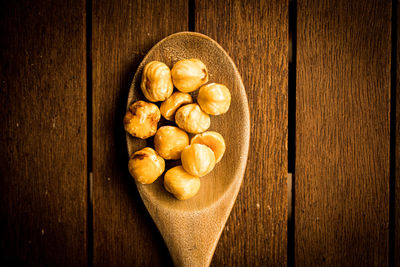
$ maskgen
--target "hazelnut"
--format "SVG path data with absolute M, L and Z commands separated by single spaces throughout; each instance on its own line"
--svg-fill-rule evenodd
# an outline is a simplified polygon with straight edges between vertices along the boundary
M 125 130 L 130 134 L 135 137 L 145 139 L 152 136 L 156 133 L 157 129 L 157 124 L 161 117 L 158 107 L 154 104 L 143 101 L 138 101 L 130 105 L 130 106 L 126 113 L 123 121 Z
M 207 130 L 210 126 L 210 117 L 208 114 L 201 110 L 200 106 L 196 104 L 188 104 L 180 108 L 179 108 L 175 115 L 175 120 L 177 125 L 182 129 L 190 133 L 194 134 L 203 132 Z
M 215 165 L 215 157 L 214 153 L 210 148 L 205 145 L 199 144 L 193 144 L 188 146 L 182 151 L 181 158 L 183 168 L 190 174 L 200 177 L 204 176 L 210 172 L 211 172 Z
M 182 130 L 176 127 L 172 126 L 164 126 L 159 128 L 154 138 L 154 143 L 155 149 L 159 154 L 159 155 L 165 159 L 171 160 L 175 160 L 180 159 L 182 150 L 189 144 L 189 138 L 187 134 Z
M 147 99 L 152 102 L 163 101 L 171 95 L 173 91 L 173 84 L 171 78 L 171 72 L 168 66 L 162 62 L 156 61 L 152 61 L 145 65 L 143 71 L 141 85 L 142 92 Z
M 202 144 L 208 146 L 214 152 L 216 164 L 217 163 L 222 159 L 226 148 L 224 139 L 222 135 L 217 132 L 212 131 L 208 131 L 203 133 L 195 135 L 191 140 L 191 144 Z
M 200 180 L 198 177 L 191 175 L 184 170 L 182 166 L 177 166 L 172 168 L 165 173 L 164 178 L 164 186 L 166 190 L 174 195 L 177 199 L 182 200 L 186 200 L 196 195 L 200 188 Z
M 203 84 L 205 84 L 208 80 L 208 72 L 206 67 L 204 63 L 198 59 L 184 59 L 175 63 L 171 71 L 173 83 L 178 90 L 182 92 L 186 92 L 186 93 L 194 91 L 198 88 Z
M 188 104 L 193 102 L 191 95 L 184 93 L 178 92 L 174 92 L 172 95 L 161 104 L 160 109 L 161 115 L 166 119 L 172 121 L 174 120 L 174 116 L 177 109 L 183 105 Z
M 228 89 L 225 85 L 215 83 L 211 83 L 201 87 L 198 94 L 197 101 L 201 108 L 207 113 L 211 115 L 219 115 L 227 112 L 230 106 L 231 101 L 231 97 L 230 93 Z
M 164 171 L 165 167 L 165 162 L 163 158 L 158 155 L 156 151 L 149 147 L 147 147 L 132 154 L 128 164 L 129 171 L 130 173 L 136 181 L 142 184 L 150 184 L 154 182 Z

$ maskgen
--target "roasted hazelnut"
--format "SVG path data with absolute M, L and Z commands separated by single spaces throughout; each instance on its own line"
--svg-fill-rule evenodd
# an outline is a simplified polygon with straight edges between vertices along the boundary
M 205 84 L 208 80 L 208 72 L 206 67 L 204 63 L 198 59 L 184 59 L 175 63 L 171 71 L 173 83 L 178 90 L 182 92 L 186 92 L 186 93 L 194 91 L 199 88 L 203 84 Z
M 204 176 L 210 172 L 211 172 L 215 165 L 215 157 L 214 153 L 210 148 L 205 145 L 199 144 L 193 144 L 188 146 L 182 151 L 181 158 L 183 168 L 190 174 L 196 176 L 200 177 Z
M 224 139 L 222 135 L 217 132 L 212 131 L 208 131 L 203 133 L 195 135 L 191 140 L 191 144 L 202 144 L 208 146 L 214 152 L 216 164 L 217 163 L 222 159 L 226 148 Z
M 150 184 L 154 182 L 164 171 L 165 167 L 165 162 L 163 158 L 158 155 L 156 151 L 149 147 L 147 147 L 132 154 L 128 164 L 129 171 L 130 173 L 136 181 L 142 184 Z
M 160 109 L 161 115 L 166 119 L 172 121 L 174 120 L 174 116 L 177 109 L 183 105 L 188 104 L 193 102 L 191 95 L 184 93 L 178 92 L 174 92 L 172 95 L 161 104 Z
M 215 83 L 211 83 L 201 87 L 198 94 L 197 101 L 200 106 L 202 110 L 211 115 L 218 115 L 223 114 L 227 112 L 230 106 L 231 100 L 231 95 L 228 89 L 225 85 Z
M 159 154 L 162 158 L 169 160 L 175 160 L 180 159 L 182 150 L 189 144 L 189 138 L 187 134 L 182 130 L 176 127 L 172 126 L 164 126 L 159 128 L 154 138 L 154 143 L 155 149 Z
M 123 121 L 125 130 L 133 136 L 138 138 L 145 139 L 152 136 L 156 133 L 157 129 L 157 125 L 161 117 L 161 115 L 158 107 L 154 104 L 143 101 L 138 101 L 130 105 L 130 106 L 126 113 Z
M 142 75 L 141 88 L 144 95 L 148 100 L 152 102 L 163 101 L 171 95 L 173 91 L 173 84 L 171 78 L 171 72 L 169 68 L 166 64 L 158 61 L 152 61 L 144 66 Z
M 179 108 L 175 115 L 175 120 L 177 125 L 182 129 L 190 133 L 194 134 L 203 132 L 207 130 L 210 126 L 210 117 L 208 114 L 201 110 L 200 106 L 196 104 L 188 104 L 180 108 Z
M 165 173 L 164 178 L 164 186 L 166 190 L 174 195 L 177 199 L 182 200 L 186 200 L 196 195 L 200 188 L 200 179 L 197 177 L 190 174 L 184 170 L 182 166 L 177 166 L 172 168 Z

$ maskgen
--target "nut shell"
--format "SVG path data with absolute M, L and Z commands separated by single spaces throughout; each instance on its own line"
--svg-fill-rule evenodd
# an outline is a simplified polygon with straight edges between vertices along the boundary
M 171 71 L 173 83 L 178 90 L 182 92 L 192 92 L 199 88 L 203 84 L 205 84 L 208 80 L 208 71 L 206 66 L 201 60 L 197 59 L 184 59 L 175 63 Z
M 190 174 L 196 176 L 200 177 L 204 176 L 210 172 L 211 172 L 215 165 L 215 156 L 213 151 L 208 147 L 204 145 L 200 144 L 193 144 L 188 146 L 182 151 L 181 158 L 183 168 Z
M 148 138 L 156 134 L 157 129 L 157 125 L 161 117 L 158 107 L 154 104 L 143 101 L 138 101 L 130 105 L 130 106 L 126 113 L 123 121 L 125 130 L 130 134 L 135 137 L 143 139 Z
M 171 72 L 168 66 L 162 62 L 156 61 L 152 61 L 144 66 L 142 75 L 141 88 L 144 95 L 148 100 L 152 102 L 163 101 L 171 95 L 173 91 L 173 85 L 171 77 Z
M 159 154 L 162 158 L 169 160 L 176 160 L 180 159 L 182 150 L 189 145 L 189 138 L 187 134 L 182 130 L 176 127 L 172 126 L 164 126 L 159 128 L 154 138 L 154 143 L 155 149 Z
M 193 102 L 192 97 L 190 94 L 179 92 L 174 92 L 172 95 L 161 104 L 160 109 L 161 115 L 166 119 L 172 121 L 174 120 L 175 112 L 182 106 L 186 104 L 189 104 Z
M 229 89 L 224 85 L 215 83 L 211 83 L 203 86 L 200 88 L 197 100 L 198 103 L 202 109 L 202 110 L 211 115 L 219 115 L 223 114 L 227 112 L 230 106 L 231 100 L 231 95 Z
M 182 200 L 186 200 L 196 195 L 200 188 L 200 180 L 198 177 L 191 175 L 184 170 L 182 166 L 177 166 L 172 168 L 165 173 L 164 178 L 164 186 L 166 190 L 174 195 L 177 199 Z
M 128 164 L 129 171 L 133 178 L 138 182 L 142 184 L 150 184 L 154 182 L 164 171 L 165 167 L 165 162 L 163 158 L 158 155 L 156 151 L 149 147 L 147 147 L 132 154 Z
M 202 144 L 207 146 L 212 149 L 213 153 L 214 152 L 216 164 L 217 163 L 222 159 L 226 149 L 225 141 L 222 135 L 217 132 L 212 131 L 208 131 L 203 133 L 195 135 L 191 140 L 191 144 Z
M 182 129 L 190 133 L 196 134 L 201 133 L 207 130 L 210 126 L 211 120 L 208 114 L 201 110 L 200 106 L 196 104 L 188 104 L 180 108 L 179 108 L 175 115 L 175 120 L 177 125 Z

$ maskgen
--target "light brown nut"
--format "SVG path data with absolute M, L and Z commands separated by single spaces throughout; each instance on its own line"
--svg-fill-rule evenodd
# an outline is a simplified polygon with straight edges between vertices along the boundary
M 210 122 L 210 117 L 208 114 L 201 110 L 200 106 L 196 104 L 188 104 L 180 108 L 179 108 L 175 115 L 175 121 L 178 126 L 182 129 L 190 133 L 197 134 L 206 131 L 210 126 L 211 120 Z
M 215 83 L 211 83 L 201 87 L 198 94 L 197 101 L 200 106 L 202 110 L 211 115 L 218 115 L 223 114 L 227 112 L 230 106 L 231 100 L 231 95 L 228 88 L 224 85 Z
M 183 168 L 190 174 L 196 176 L 200 177 L 204 176 L 210 172 L 211 172 L 215 165 L 215 156 L 213 151 L 208 147 L 204 145 L 200 144 L 193 144 L 188 146 L 182 151 L 181 158 Z
M 193 102 L 191 95 L 190 95 L 186 93 L 178 92 L 174 92 L 172 95 L 161 104 L 160 109 L 161 114 L 164 118 L 173 122 L 175 113 L 182 105 L 189 104 Z
M 194 91 L 199 88 L 203 84 L 205 84 L 208 80 L 208 71 L 204 63 L 198 59 L 184 59 L 175 63 L 171 71 L 173 83 L 178 90 L 182 92 L 186 92 L 186 93 Z
M 147 147 L 132 154 L 128 164 L 129 171 L 130 173 L 136 181 L 142 184 L 150 184 L 154 182 L 164 171 L 165 167 L 165 162 L 163 158 L 158 155 L 156 151 L 149 147 Z
M 148 100 L 152 102 L 163 101 L 171 95 L 173 91 L 173 85 L 171 77 L 171 72 L 168 66 L 162 62 L 156 61 L 152 61 L 144 66 L 142 75 L 141 88 L 144 95 Z
M 186 132 L 176 127 L 172 126 L 164 126 L 159 128 L 154 138 L 154 143 L 155 149 L 159 154 L 162 158 L 169 160 L 175 160 L 180 159 L 182 150 L 189 145 L 189 138 Z
M 217 132 L 212 131 L 208 131 L 203 133 L 195 135 L 191 140 L 191 144 L 202 144 L 207 146 L 213 150 L 215 156 L 215 160 L 217 164 L 222 158 L 225 152 L 226 147 L 224 139 L 222 135 Z
M 186 200 L 196 195 L 200 188 L 200 180 L 198 177 L 191 175 L 184 170 L 182 166 L 177 166 L 172 168 L 165 173 L 164 178 L 164 186 L 166 190 L 174 195 L 177 199 L 182 200 Z
M 130 105 L 130 106 L 126 113 L 123 121 L 125 130 L 130 134 L 135 137 L 143 139 L 148 138 L 156 134 L 157 129 L 157 125 L 161 117 L 158 107 L 154 104 L 143 101 L 138 101 Z

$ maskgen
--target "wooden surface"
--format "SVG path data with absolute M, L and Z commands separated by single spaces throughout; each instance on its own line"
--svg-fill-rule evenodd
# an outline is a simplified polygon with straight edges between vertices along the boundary
M 224 84 L 230 90 L 231 100 L 230 107 L 227 113 L 217 116 L 211 116 L 211 127 L 207 130 L 219 132 L 224 138 L 227 145 L 223 159 L 218 163 L 210 173 L 201 178 L 201 185 L 198 193 L 192 198 L 185 201 L 179 201 L 164 189 L 163 177 L 159 178 L 151 185 L 144 185 L 136 183 L 139 192 L 146 207 L 157 226 L 169 250 L 175 266 L 209 266 L 218 241 L 227 219 L 234 204 L 239 190 L 242 183 L 248 156 L 250 132 L 250 120 L 248 102 L 245 89 L 239 73 L 232 60 L 219 44 L 205 35 L 191 32 L 184 32 L 168 36 L 154 46 L 145 57 L 137 69 L 129 93 L 127 104 L 127 110 L 132 103 L 141 100 L 146 100 L 140 88 L 144 66 L 154 60 L 160 61 L 171 67 L 179 60 L 190 58 L 196 58 L 202 61 L 208 69 L 209 82 L 216 82 Z M 127 134 L 127 141 L 129 156 L 147 146 L 153 147 L 148 140 L 142 140 Z M 182 163 L 174 161 L 166 161 L 166 170 Z M 159 127 L 163 125 L 176 125 L 163 120 L 159 123 Z M 197 92 L 192 92 L 194 100 Z
M 127 170 L 127 151 L 122 121 L 131 80 L 140 62 L 151 47 L 169 34 L 190 29 L 207 35 L 216 40 L 231 56 L 241 74 L 248 95 L 251 119 L 250 153 L 243 184 L 213 257 L 212 266 L 261 266 L 294 264 L 299 265 L 352 265 L 399 266 L 400 236 L 400 115 L 399 72 L 399 10 L 392 20 L 392 2 L 396 11 L 400 5 L 397 1 L 297 0 L 292 3 L 298 12 L 290 12 L 294 39 L 295 79 L 289 82 L 295 86 L 288 89 L 289 31 L 289 0 L 275 1 L 212 1 L 181 0 L 157 1 L 134 0 L 101 1 L 95 0 L 41 1 L 21 1 L 0 2 L 0 204 L 0 261 L 7 266 L 171 266 L 172 262 L 166 245 L 147 211 Z M 286 171 L 295 158 L 294 191 L 294 235 L 288 235 L 288 212 Z M 295 94 L 295 122 L 288 122 L 288 91 Z M 287 147 L 288 130 L 295 129 L 295 147 Z M 93 170 L 92 194 L 93 214 L 89 202 L 89 174 Z M 391 42 L 397 42 L 396 54 L 391 58 Z M 396 96 L 396 108 L 391 110 L 390 100 Z M 389 178 L 390 163 L 392 170 L 392 183 Z M 394 156 L 389 163 L 390 148 Z M 391 22 L 395 25 L 392 39 Z M 391 68 L 394 84 L 390 81 Z
M 155 225 L 143 204 L 136 188 L 135 184 L 128 171 L 128 158 L 123 121 L 129 89 L 137 67 L 150 48 L 164 37 L 174 32 L 186 30 L 188 25 L 187 7 L 187 1 L 177 1 L 163 2 L 142 0 L 144 1 L 93 1 L 93 36 L 92 47 L 93 69 L 93 204 L 94 266 L 149 266 L 172 265 L 168 251 Z
M 87 261 L 86 246 L 86 202 L 87 198 L 86 167 L 86 68 L 85 1 L 65 1 L 57 3 L 50 1 L 2 1 L 0 11 L 0 103 L 1 107 L 0 124 L 0 212 L 1 216 L 0 249 L 0 260 L 4 266 L 85 266 Z
M 257 266 L 280 265 L 286 264 L 287 248 L 287 184 L 286 180 L 287 168 L 287 103 L 288 63 L 288 4 L 285 0 L 274 3 L 264 1 L 195 1 L 195 30 L 211 37 L 221 44 L 231 56 L 237 65 L 245 86 L 249 101 L 251 120 L 251 134 L 248 164 L 242 187 L 236 202 L 217 247 L 212 264 L 214 266 Z
M 390 93 L 391 17 L 391 3 L 379 1 L 339 1 L 299 0 L 297 12 L 296 133 L 295 222 L 295 261 L 298 266 L 323 265 L 384 266 L 388 265 L 389 217 L 389 127 Z

